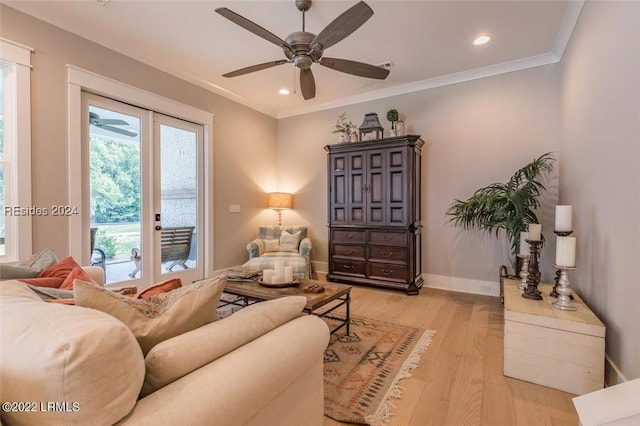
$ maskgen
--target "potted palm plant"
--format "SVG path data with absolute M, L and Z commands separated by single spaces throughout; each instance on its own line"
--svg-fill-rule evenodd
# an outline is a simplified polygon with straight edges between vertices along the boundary
M 507 183 L 495 183 L 479 189 L 467 201 L 455 200 L 445 214 L 450 217 L 448 221 L 466 230 L 477 229 L 499 236 L 500 230 L 504 230 L 510 243 L 515 270 L 519 271 L 517 259 L 519 248 L 520 232 L 527 231 L 527 225 L 531 223 L 540 223 L 535 211 L 540 207 L 539 197 L 546 188 L 543 183 L 544 179 L 553 169 L 555 158 L 551 153 L 545 153 L 528 164 L 517 170 Z

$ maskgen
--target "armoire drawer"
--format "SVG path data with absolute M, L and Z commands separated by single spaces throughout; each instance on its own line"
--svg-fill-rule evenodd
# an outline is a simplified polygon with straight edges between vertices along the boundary
M 364 245 L 350 245 L 336 244 L 334 246 L 332 256 L 344 258 L 351 258 L 364 260 L 365 256 L 366 250 Z
M 333 267 L 333 274 L 347 274 L 351 276 L 359 276 L 364 277 L 366 270 L 366 263 L 364 262 L 352 261 L 334 258 L 332 259 Z
M 407 251 L 406 247 L 386 246 L 381 246 L 369 245 L 369 253 L 368 260 L 373 261 L 386 262 L 390 261 L 407 263 Z
M 377 244 L 407 245 L 407 232 L 377 231 L 370 231 L 369 236 L 369 243 Z
M 334 229 L 332 232 L 332 238 L 334 242 L 362 243 L 365 243 L 366 239 L 366 234 L 364 230 L 352 230 Z
M 407 268 L 403 266 L 391 264 L 377 263 L 369 263 L 369 278 L 376 279 L 388 280 L 393 281 L 407 281 Z

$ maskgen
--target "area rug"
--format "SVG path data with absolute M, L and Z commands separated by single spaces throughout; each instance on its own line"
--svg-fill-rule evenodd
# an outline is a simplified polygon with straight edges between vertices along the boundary
M 391 418 L 394 407 L 390 398 L 401 398 L 402 390 L 399 381 L 412 376 L 410 371 L 418 366 L 421 356 L 426 350 L 436 332 L 432 330 L 427 330 L 364 318 L 351 316 L 350 336 L 346 336 L 343 329 L 332 335 L 324 357 L 324 377 L 325 415 L 335 420 L 342 422 L 375 425 L 382 425 Z M 332 320 L 326 320 L 330 326 L 336 326 Z

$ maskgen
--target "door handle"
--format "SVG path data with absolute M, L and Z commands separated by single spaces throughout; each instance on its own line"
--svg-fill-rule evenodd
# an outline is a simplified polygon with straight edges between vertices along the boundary
M 156 225 L 155 228 L 155 230 L 159 231 L 163 228 L 159 225 Z

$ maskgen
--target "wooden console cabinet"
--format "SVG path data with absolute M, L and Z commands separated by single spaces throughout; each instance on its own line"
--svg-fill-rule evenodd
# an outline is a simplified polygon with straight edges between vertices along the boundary
M 421 172 L 421 151 L 424 143 L 417 135 L 325 146 L 328 157 L 328 197 L 329 265 L 328 280 L 353 284 L 369 285 L 403 290 L 410 294 L 417 294 L 423 283 L 421 275 L 421 217 L 420 194 Z
M 604 384 L 605 340 L 605 326 L 584 303 L 578 296 L 574 294 L 574 302 L 577 307 L 577 311 L 563 311 L 552 308 L 551 303 L 557 299 L 548 296 L 553 285 L 541 284 L 539 288 L 544 296 L 542 301 L 529 300 L 521 297 L 522 291 L 517 288 L 517 280 L 504 279 L 504 375 L 579 395 L 601 389 Z

